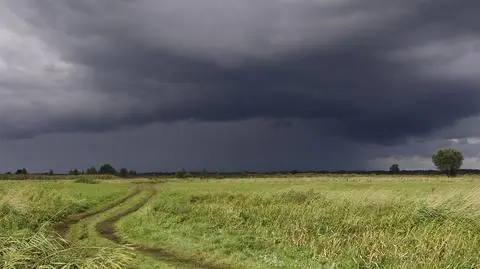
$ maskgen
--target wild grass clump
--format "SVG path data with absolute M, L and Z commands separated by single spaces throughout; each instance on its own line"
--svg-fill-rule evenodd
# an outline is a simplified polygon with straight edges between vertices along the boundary
M 105 248 L 81 247 L 69 246 L 67 242 L 49 232 L 46 225 L 45 225 L 35 232 L 26 231 L 16 232 L 7 236 L 0 236 L 0 267 L 6 269 L 53 268 L 76 268 L 90 268 L 94 269 L 99 268 L 125 268 L 130 261 L 132 260 L 133 256 L 129 250 L 121 248 Z
M 84 212 L 90 208 L 112 200 L 127 193 L 129 189 L 129 185 L 113 184 L 106 184 L 102 183 L 93 185 L 92 184 L 78 185 L 65 181 L 56 183 L 52 182 L 28 181 L 14 181 L 10 182 L 0 182 L 0 234 L 9 231 L 21 230 L 25 229 L 32 230 L 36 230 L 45 222 L 55 223 L 65 218 L 70 215 Z
M 34 230 L 38 229 L 44 222 L 57 222 L 72 214 L 87 211 L 92 205 L 87 199 L 70 199 L 61 193 L 53 193 L 49 191 L 41 190 L 28 193 L 24 193 L 22 199 L 8 201 L 0 204 L 0 231 L 11 230 L 21 230 L 25 229 Z

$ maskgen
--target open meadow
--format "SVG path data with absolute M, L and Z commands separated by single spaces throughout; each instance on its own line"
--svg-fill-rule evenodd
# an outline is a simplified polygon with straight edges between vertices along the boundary
M 68 180 L 46 181 L 0 181 L 0 267 L 5 268 L 82 268 L 361 268 L 476 268 L 480 263 L 480 178 L 473 176 L 460 176 L 454 179 L 438 176 L 391 176 L 324 175 L 312 177 L 301 177 L 230 179 L 104 180 L 90 184 Z

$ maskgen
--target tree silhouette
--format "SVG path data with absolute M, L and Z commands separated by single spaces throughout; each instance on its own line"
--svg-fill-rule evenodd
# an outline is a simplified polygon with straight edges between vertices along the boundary
M 76 169 L 70 170 L 68 174 L 71 175 L 79 175 L 80 174 L 78 170 L 79 169 L 74 168 Z
M 95 174 L 97 174 L 98 173 L 95 167 L 96 166 L 91 166 L 93 167 L 88 168 L 86 172 L 86 173 L 90 175 Z
M 119 176 L 125 178 L 129 176 L 129 173 L 127 168 L 121 168 L 119 174 Z
M 113 175 L 117 174 L 117 173 L 116 169 L 111 165 L 109 164 L 105 164 L 101 166 L 99 170 L 99 174 L 109 174 Z
M 17 175 L 24 175 L 28 174 L 27 170 L 24 168 L 20 169 L 19 169 L 14 173 Z
M 389 169 L 390 172 L 393 173 L 399 173 L 400 171 L 399 165 L 397 164 L 392 164 Z

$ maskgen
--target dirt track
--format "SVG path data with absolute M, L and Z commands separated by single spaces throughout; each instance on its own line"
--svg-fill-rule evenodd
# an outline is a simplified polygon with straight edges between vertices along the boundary
M 65 237 L 68 233 L 72 226 L 90 217 L 96 216 L 107 212 L 123 205 L 130 200 L 131 200 L 145 192 L 149 192 L 147 196 L 135 204 L 102 221 L 95 224 L 95 230 L 100 236 L 120 245 L 127 244 L 133 248 L 138 253 L 147 255 L 155 259 L 172 265 L 176 265 L 185 268 L 222 269 L 232 269 L 232 266 L 212 264 L 198 257 L 188 257 L 188 258 L 180 256 L 161 248 L 152 248 L 138 244 L 133 243 L 123 238 L 117 233 L 115 225 L 122 218 L 137 211 L 147 204 L 156 194 L 156 189 L 153 187 L 139 187 L 139 188 L 127 196 L 108 205 L 96 211 L 75 215 L 58 224 L 54 228 L 59 234 Z
M 79 214 L 73 215 L 62 221 L 58 223 L 53 227 L 56 232 L 65 238 L 68 232 L 73 225 L 89 217 L 97 215 L 107 211 L 116 207 L 122 204 L 129 199 L 139 194 L 142 191 L 138 188 L 128 195 L 122 198 L 111 203 L 106 206 L 94 211 L 81 213 Z
M 110 240 L 118 244 L 128 244 L 133 247 L 137 251 L 146 254 L 158 260 L 171 264 L 185 266 L 194 268 L 213 269 L 229 269 L 232 267 L 226 266 L 221 266 L 209 263 L 200 259 L 186 258 L 173 254 L 164 249 L 158 248 L 152 248 L 129 242 L 125 239 L 119 236 L 114 225 L 122 218 L 141 209 L 144 205 L 148 203 L 152 197 L 156 194 L 156 189 L 151 188 L 151 193 L 144 199 L 132 207 L 117 214 L 103 221 L 96 224 L 96 230 L 101 236 Z

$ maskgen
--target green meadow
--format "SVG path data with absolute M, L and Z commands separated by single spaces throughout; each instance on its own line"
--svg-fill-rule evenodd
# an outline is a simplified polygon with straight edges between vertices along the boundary
M 480 177 L 464 176 L 451 179 L 438 176 L 389 176 L 327 175 L 312 177 L 262 178 L 236 179 L 106 180 L 78 182 L 70 180 L 46 181 L 0 181 L 0 268 L 68 268 L 414 268 L 476 268 L 480 263 Z M 62 233 L 55 229 L 57 223 L 66 223 Z

